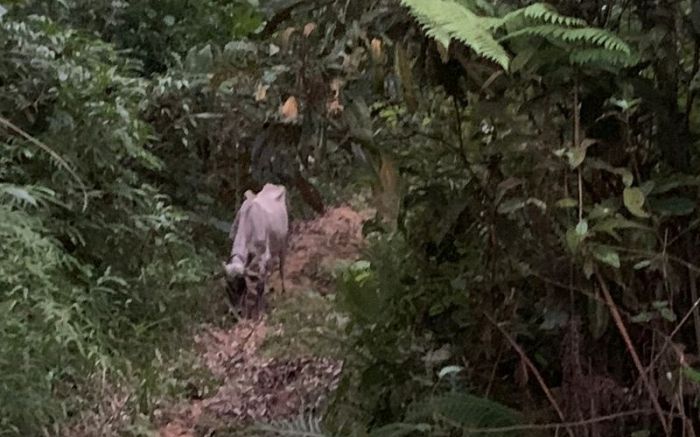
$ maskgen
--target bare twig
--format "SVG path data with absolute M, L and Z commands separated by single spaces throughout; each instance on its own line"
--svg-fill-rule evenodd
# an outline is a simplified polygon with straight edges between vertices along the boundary
M 574 109 L 573 144 L 574 148 L 578 148 L 580 145 L 580 120 L 578 82 L 577 78 L 575 82 L 573 105 Z M 583 200 L 582 173 L 580 165 L 577 170 L 578 184 L 578 217 L 580 223 L 583 219 Z
M 117 404 L 117 406 L 110 416 L 106 417 L 101 423 L 99 427 L 99 434 L 102 435 L 106 426 L 115 420 L 122 411 L 129 401 L 132 395 L 131 393 L 128 393 L 122 401 Z
M 692 311 L 696 338 L 696 350 L 700 351 L 700 314 L 697 310 L 696 307 L 698 299 L 697 280 L 697 274 L 689 269 L 687 269 L 687 273 L 691 298 L 696 303 L 691 310 Z M 687 245 L 686 244 L 687 256 L 690 257 L 694 250 L 692 242 L 690 239 L 686 239 Z
M 527 356 L 523 350 L 507 332 L 493 319 L 488 314 L 483 313 L 487 320 L 497 328 L 520 356 L 522 360 L 534 375 L 543 391 L 562 422 L 565 422 L 565 417 L 560 407 L 546 383 L 537 369 L 532 362 Z M 574 437 L 573 431 L 567 426 L 563 426 L 570 437 Z
M 635 349 L 628 332 L 624 325 L 623 321 L 606 283 L 600 272 L 596 269 L 595 274 L 599 284 L 603 292 L 605 299 L 615 323 L 623 339 L 644 384 L 662 427 L 664 431 L 665 435 L 669 435 L 669 428 L 655 392 L 654 391 L 642 365 L 641 361 Z
M 651 369 L 653 369 L 658 360 L 662 357 L 666 350 L 671 344 L 672 339 L 695 311 L 700 303 L 700 298 L 698 298 L 677 325 L 674 329 L 665 339 L 664 343 L 660 349 L 655 355 L 645 369 L 645 375 L 649 373 Z M 637 386 L 640 380 L 641 374 L 635 383 L 632 390 Z
M 88 199 L 87 190 L 85 185 L 82 180 L 64 159 L 57 153 L 44 143 L 34 137 L 7 119 L 0 116 L 0 123 L 8 129 L 14 132 L 41 149 L 47 153 L 58 162 L 60 166 L 67 170 L 71 176 L 76 179 L 83 192 L 83 211 L 87 209 Z
M 641 410 L 634 410 L 596 417 L 578 421 L 557 423 L 541 424 L 528 424 L 499 427 L 479 428 L 461 428 L 466 432 L 470 434 L 480 434 L 501 433 L 521 431 L 532 430 L 544 430 L 579 427 L 609 421 L 626 417 L 655 414 L 654 410 Z

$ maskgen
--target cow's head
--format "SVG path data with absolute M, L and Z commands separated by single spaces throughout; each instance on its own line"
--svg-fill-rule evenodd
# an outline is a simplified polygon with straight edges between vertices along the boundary
M 241 260 L 237 257 L 233 257 L 228 264 L 223 265 L 226 275 L 230 278 L 239 276 L 243 276 L 245 272 L 245 266 Z

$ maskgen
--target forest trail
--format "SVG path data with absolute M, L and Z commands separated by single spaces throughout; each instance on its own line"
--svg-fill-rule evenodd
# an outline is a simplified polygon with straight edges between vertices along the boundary
M 328 209 L 325 214 L 312 220 L 292 223 L 290 245 L 285 271 L 287 294 L 270 296 L 271 304 L 267 314 L 258 320 L 245 320 L 223 327 L 202 325 L 193 338 L 198 357 L 220 384 L 211 396 L 188 401 L 156 414 L 159 421 L 159 437 L 192 437 L 206 435 L 223 426 L 233 429 L 259 421 L 295 419 L 303 410 L 316 407 L 334 387 L 338 380 L 342 364 L 339 360 L 316 356 L 295 356 L 289 351 L 273 358 L 264 355 L 260 348 L 271 335 L 281 335 L 286 326 L 270 323 L 269 312 L 281 306 L 296 294 L 313 291 L 323 294 L 332 292 L 332 282 L 323 272 L 323 268 L 338 262 L 353 260 L 357 258 L 363 246 L 362 225 L 373 213 L 368 210 L 359 212 L 348 206 L 344 205 Z M 269 287 L 279 291 L 279 276 L 276 272 Z M 226 296 L 222 290 L 217 290 L 223 300 Z

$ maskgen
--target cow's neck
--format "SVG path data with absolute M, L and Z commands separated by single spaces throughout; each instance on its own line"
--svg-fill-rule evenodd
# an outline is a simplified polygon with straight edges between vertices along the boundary
M 246 259 L 247 257 L 243 254 L 232 252 L 229 259 L 229 263 L 233 262 L 236 259 L 240 260 L 239 261 L 245 265 L 246 263 Z

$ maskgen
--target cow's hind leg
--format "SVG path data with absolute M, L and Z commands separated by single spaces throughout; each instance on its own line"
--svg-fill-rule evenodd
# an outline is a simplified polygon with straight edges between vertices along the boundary
M 256 287 L 257 293 L 257 306 L 258 314 L 261 315 L 263 310 L 264 300 L 265 286 L 267 282 L 269 274 L 269 266 L 271 259 L 271 255 L 268 242 L 266 246 L 265 250 L 260 257 L 259 266 L 259 281 Z
M 282 293 L 286 295 L 285 279 L 284 270 L 284 266 L 286 254 L 286 248 L 282 248 L 279 255 L 279 266 L 281 285 Z
M 264 305 L 264 295 L 265 283 L 261 278 L 256 286 L 256 318 L 260 318 L 265 310 Z

